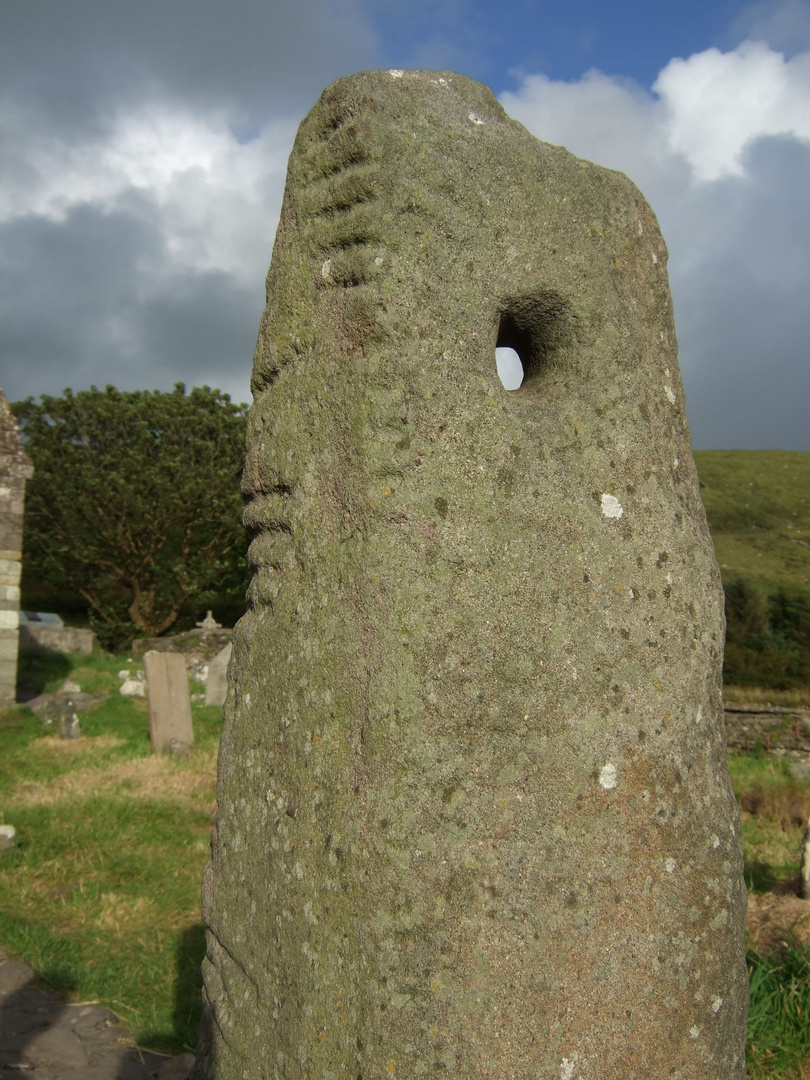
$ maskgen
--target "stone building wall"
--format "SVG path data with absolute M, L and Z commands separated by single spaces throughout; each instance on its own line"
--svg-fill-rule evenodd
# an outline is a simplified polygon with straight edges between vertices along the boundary
M 15 699 L 17 662 L 19 643 L 19 622 L 23 519 L 25 482 L 33 475 L 33 467 L 22 446 L 18 427 L 7 400 L 0 389 L 0 704 L 13 703 Z

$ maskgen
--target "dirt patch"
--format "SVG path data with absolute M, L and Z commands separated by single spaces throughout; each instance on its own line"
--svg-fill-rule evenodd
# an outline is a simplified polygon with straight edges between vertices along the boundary
M 803 900 L 793 893 L 770 892 L 761 894 L 749 894 L 746 927 L 749 942 L 758 952 L 771 953 L 777 952 L 784 946 L 791 943 L 802 946 L 810 946 L 810 900 Z
M 167 755 L 157 755 L 77 769 L 51 780 L 37 783 L 23 782 L 17 785 L 13 794 L 14 801 L 23 806 L 53 805 L 62 800 L 103 793 L 141 800 L 175 802 L 213 813 L 215 809 L 215 784 L 217 749 L 195 749 L 189 757 L 180 761 Z M 75 746 L 88 740 L 41 739 L 36 741 L 57 746 Z M 121 740 L 103 736 L 93 740 L 98 747 L 121 745 Z
M 810 816 L 810 785 L 797 784 L 787 788 L 772 788 L 760 784 L 745 788 L 740 797 L 740 809 L 743 815 L 748 815 L 752 817 L 764 816 L 778 822 L 782 830 L 804 829 Z

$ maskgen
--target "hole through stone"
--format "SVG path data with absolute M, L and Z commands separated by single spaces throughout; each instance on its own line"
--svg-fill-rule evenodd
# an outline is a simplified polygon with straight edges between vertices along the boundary
M 541 289 L 534 293 L 504 299 L 500 306 L 495 344 L 496 364 L 501 381 L 507 390 L 515 390 L 525 382 L 536 377 L 549 363 L 553 363 L 558 350 L 570 343 L 572 336 L 572 319 L 569 302 L 553 289 Z
M 496 347 L 495 354 L 497 371 L 502 384 L 507 391 L 514 391 L 521 386 L 524 376 L 524 369 L 520 357 L 514 348 L 508 347 Z

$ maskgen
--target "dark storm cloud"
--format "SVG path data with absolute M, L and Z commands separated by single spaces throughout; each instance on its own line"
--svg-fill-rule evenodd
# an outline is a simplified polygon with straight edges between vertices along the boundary
M 90 207 L 79 207 L 60 223 L 37 218 L 19 220 L 0 228 L 0 356 L 4 357 L 3 390 L 11 400 L 36 392 L 58 393 L 67 386 L 74 388 L 112 383 L 122 389 L 169 389 L 178 381 L 205 383 L 227 390 L 240 400 L 246 399 L 250 364 L 262 301 L 261 282 L 252 290 L 242 287 L 229 273 L 166 267 L 165 244 L 158 220 L 150 221 L 148 205 L 131 198 L 129 211 L 106 212 Z
M 120 213 L 104 213 L 93 207 L 79 207 L 60 223 L 37 217 L 20 218 L 0 227 L 0 354 L 3 360 L 3 387 L 9 399 L 36 392 L 39 379 L 45 392 L 57 393 L 66 386 L 81 387 L 91 382 L 116 381 L 122 349 L 129 350 L 120 319 L 132 302 L 133 263 L 145 258 L 155 259 L 163 241 L 136 216 Z
M 789 57 L 800 51 L 810 49 L 810 4 L 803 0 L 766 0 L 745 7 L 733 24 L 728 40 L 734 44 L 745 39 L 766 41 L 773 47 L 781 50 Z
M 793 139 L 772 137 L 754 141 L 745 155 L 746 177 L 704 187 L 693 193 L 689 210 L 693 232 L 700 232 L 701 222 L 712 223 L 716 242 L 701 247 L 697 273 L 686 256 L 680 268 L 674 247 L 671 274 L 682 365 L 693 440 L 698 447 L 808 449 L 810 390 L 810 309 L 806 297 L 810 268 L 810 251 L 806 239 L 810 234 L 810 145 Z
M 273 113 L 302 113 L 330 80 L 373 63 L 378 50 L 371 30 L 353 0 L 297 0 L 293 3 L 241 0 L 226 5 L 218 0 L 146 0 L 125 4 L 96 0 L 39 0 L 35 3 L 5 3 L 0 41 L 0 88 L 43 118 L 72 127 L 97 124 L 107 111 L 152 98 L 175 98 L 202 108 L 225 107 L 241 115 L 244 123 L 260 122 Z
M 166 357 L 165 363 L 156 367 L 149 385 L 165 389 L 179 380 L 198 385 L 203 383 L 228 391 L 236 401 L 249 401 L 248 389 L 253 352 L 257 334 L 262 303 L 261 287 L 253 293 L 238 286 L 231 276 L 221 272 L 210 271 L 177 275 L 169 295 L 161 292 L 144 303 L 139 310 L 140 328 L 135 328 L 141 356 Z
M 122 387 L 169 387 L 177 380 L 212 383 L 244 399 L 283 179 L 283 162 L 295 124 L 332 78 L 374 64 L 378 52 L 373 34 L 354 0 L 297 0 L 296 4 L 242 0 L 226 5 L 214 0 L 144 0 L 130 5 L 95 0 L 40 0 L 4 5 L 0 62 L 0 383 L 10 397 L 111 382 Z M 171 161 L 171 140 L 159 130 L 166 117 L 176 130 L 194 123 L 188 162 Z M 204 250 L 197 266 L 182 244 L 193 245 L 195 231 Z M 259 164 L 238 145 L 262 140 Z M 219 154 L 216 176 L 205 154 Z

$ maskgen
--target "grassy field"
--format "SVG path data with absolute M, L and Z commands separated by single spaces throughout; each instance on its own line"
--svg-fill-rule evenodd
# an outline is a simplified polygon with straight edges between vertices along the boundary
M 810 814 L 810 783 L 791 776 L 788 759 L 763 755 L 731 755 L 728 766 L 740 807 L 745 858 L 745 876 L 750 895 L 775 894 L 795 917 L 795 908 L 805 902 L 794 899 L 798 882 L 803 833 Z M 750 1007 L 748 1060 L 750 1077 L 796 1079 L 810 1077 L 810 951 L 805 940 L 792 941 L 788 932 L 785 947 L 758 951 L 749 948 Z
M 695 458 L 702 486 L 702 495 L 724 581 L 736 576 L 748 577 L 767 589 L 779 585 L 797 586 L 810 591 L 810 452 L 770 451 L 736 451 L 696 451 Z
M 128 658 L 99 655 L 58 659 L 23 672 L 23 681 L 42 690 L 56 690 L 68 673 L 88 693 L 110 693 L 107 702 L 81 716 L 82 739 L 64 740 L 46 731 L 38 717 L 25 708 L 0 710 L 0 823 L 12 823 L 17 831 L 18 849 L 0 855 L 0 944 L 30 962 L 51 986 L 104 1002 L 126 1019 L 141 1045 L 175 1051 L 194 1046 L 199 1015 L 199 965 L 204 949 L 200 912 L 200 881 L 215 809 L 215 761 L 221 725 L 221 709 L 194 705 L 195 746 L 184 759 L 150 753 L 146 701 L 119 696 L 117 672 Z

